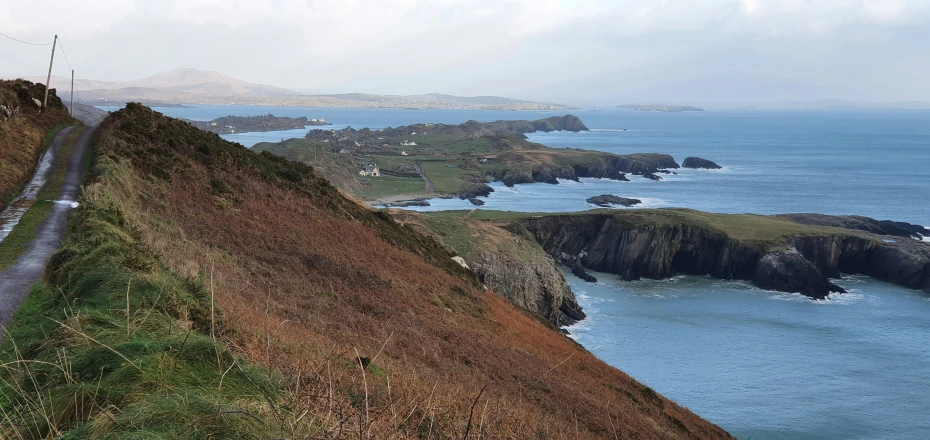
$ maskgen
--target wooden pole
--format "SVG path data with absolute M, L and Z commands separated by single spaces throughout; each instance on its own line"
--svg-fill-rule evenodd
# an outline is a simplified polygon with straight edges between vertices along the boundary
M 43 103 L 43 109 L 47 108 L 47 103 L 48 95 L 49 91 L 50 79 L 54 57 L 55 50 L 58 38 L 56 33 L 53 41 L 53 45 L 50 62 L 47 78 L 46 85 L 46 89 L 44 98 Z
M 74 114 L 73 107 L 74 96 L 74 70 L 72 70 L 71 82 L 70 101 L 70 109 L 71 115 L 73 118 Z

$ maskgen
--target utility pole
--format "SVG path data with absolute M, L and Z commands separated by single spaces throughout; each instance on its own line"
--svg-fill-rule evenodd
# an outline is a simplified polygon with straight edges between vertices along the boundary
M 70 111 L 72 118 L 74 115 L 73 109 L 74 93 L 74 70 L 72 69 L 71 83 L 70 100 Z
M 43 110 L 47 108 L 47 100 L 48 98 L 50 78 L 52 70 L 52 65 L 53 63 L 55 50 L 58 38 L 56 33 L 53 41 L 53 45 L 48 73 L 46 84 L 46 89 L 44 98 L 43 103 Z

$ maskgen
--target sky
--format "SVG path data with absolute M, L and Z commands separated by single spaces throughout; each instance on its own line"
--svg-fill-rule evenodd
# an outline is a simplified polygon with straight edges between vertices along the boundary
M 314 93 L 345 93 L 493 95 L 579 105 L 610 105 L 634 102 L 659 102 L 676 104 L 755 103 L 832 98 L 881 102 L 930 99 L 930 0 L 430 0 L 117 0 L 0 0 L 0 32 L 29 42 L 49 42 L 56 32 L 61 38 L 68 61 L 56 61 L 55 73 L 68 77 L 70 64 L 79 78 L 102 80 L 132 80 L 183 67 L 215 71 L 241 79 Z M 0 77 L 44 75 L 48 65 L 49 47 L 28 46 L 0 37 Z

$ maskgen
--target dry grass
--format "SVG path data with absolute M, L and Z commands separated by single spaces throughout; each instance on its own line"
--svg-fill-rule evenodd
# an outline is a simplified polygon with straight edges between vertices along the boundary
M 345 198 L 305 167 L 297 177 L 288 172 L 294 165 L 279 163 L 200 133 L 184 132 L 190 138 L 164 137 L 163 132 L 184 129 L 146 109 L 132 105 L 98 129 L 98 173 L 106 170 L 97 187 L 115 198 L 123 216 L 145 246 L 155 251 L 164 265 L 185 276 L 208 280 L 219 311 L 216 338 L 253 364 L 266 367 L 283 377 L 285 392 L 245 415 L 219 412 L 214 417 L 256 417 L 285 436 L 305 438 L 633 438 L 730 438 L 725 432 L 600 361 L 571 340 L 511 306 L 492 292 L 482 290 L 473 277 L 459 269 L 437 243 Z M 156 162 L 151 155 L 170 157 L 172 162 Z

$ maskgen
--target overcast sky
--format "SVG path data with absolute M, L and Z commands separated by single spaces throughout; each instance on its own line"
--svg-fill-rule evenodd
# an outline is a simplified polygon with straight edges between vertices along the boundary
M 61 36 L 69 61 L 81 79 L 130 80 L 181 67 L 212 70 L 249 81 L 318 93 L 364 92 L 383 94 L 445 93 L 464 95 L 493 95 L 585 105 L 614 104 L 630 101 L 659 101 L 688 104 L 769 102 L 783 100 L 837 98 L 879 101 L 930 100 L 930 0 L 442 0 L 424 1 L 402 0 L 88 0 L 72 1 L 4 0 L 0 3 L 0 32 L 30 41 L 50 41 L 55 32 Z M 49 48 L 25 46 L 0 37 L 0 73 L 2 77 L 44 75 Z M 70 74 L 64 62 L 57 63 L 55 73 Z

